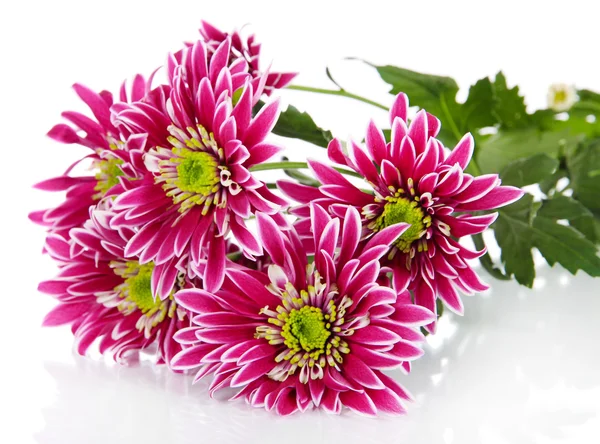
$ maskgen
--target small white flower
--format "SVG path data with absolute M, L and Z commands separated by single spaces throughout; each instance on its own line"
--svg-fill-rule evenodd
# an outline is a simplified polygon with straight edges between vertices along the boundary
M 577 96 L 575 86 L 563 83 L 558 83 L 550 85 L 547 97 L 548 107 L 557 112 L 561 112 L 569 110 L 573 104 L 577 101 Z

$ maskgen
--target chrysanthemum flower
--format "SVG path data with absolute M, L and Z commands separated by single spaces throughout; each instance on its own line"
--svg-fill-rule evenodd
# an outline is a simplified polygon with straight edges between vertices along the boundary
M 187 281 L 184 260 L 154 274 L 161 280 L 153 280 L 153 270 L 160 267 L 150 262 L 141 264 L 137 258 L 124 258 L 124 247 L 134 233 L 128 229 L 113 230 L 109 226 L 113 215 L 109 208 L 109 199 L 103 199 L 97 208 L 90 212 L 90 218 L 82 227 L 71 229 L 72 240 L 68 241 L 59 234 L 52 233 L 47 236 L 46 249 L 50 255 L 61 264 L 60 272 L 55 279 L 40 283 L 39 290 L 58 299 L 59 305 L 45 317 L 43 324 L 47 326 L 70 324 L 76 340 L 76 350 L 83 355 L 97 339 L 101 353 L 114 356 L 118 361 L 125 362 L 132 351 L 146 349 L 156 345 L 158 362 L 168 362 L 182 348 L 173 339 L 174 332 L 190 324 L 185 311 L 175 303 L 173 296 L 176 290 L 192 285 Z M 163 293 L 168 295 L 162 299 L 154 297 L 153 287 L 164 287 Z
M 468 133 L 450 153 L 435 137 L 440 129 L 440 120 L 421 110 L 408 126 L 407 120 L 408 100 L 406 95 L 398 94 L 390 112 L 392 127 L 391 143 L 386 143 L 383 133 L 371 121 L 366 136 L 366 150 L 353 142 L 348 144 L 348 153 L 344 153 L 340 142 L 336 139 L 329 144 L 328 153 L 330 159 L 361 174 L 372 188 L 372 193 L 361 190 L 330 166 L 319 162 L 310 162 L 313 172 L 322 183 L 320 190 L 286 181 L 279 182 L 280 189 L 292 198 L 301 202 L 316 201 L 338 217 L 343 217 L 348 206 L 356 208 L 362 215 L 363 239 L 369 239 L 388 226 L 402 222 L 410 224 L 410 228 L 397 238 L 382 261 L 393 273 L 395 287 L 399 292 L 408 289 L 414 291 L 415 303 L 436 312 L 436 294 L 453 311 L 462 314 L 463 308 L 457 289 L 467 294 L 487 289 L 466 261 L 480 256 L 484 252 L 472 252 L 457 242 L 461 237 L 482 232 L 496 219 L 497 214 L 474 215 L 473 212 L 494 209 L 515 201 L 522 195 L 522 191 L 514 187 L 500 186 L 500 179 L 494 173 L 475 177 L 464 172 L 473 154 L 473 138 Z M 301 216 L 307 217 L 307 206 L 295 210 Z M 309 223 L 305 220 L 299 223 L 305 232 Z
M 267 272 L 228 268 L 224 285 L 215 292 L 193 289 L 182 290 L 175 295 L 176 302 L 192 312 L 193 326 L 176 333 L 176 340 L 187 347 L 172 360 L 173 369 L 197 369 L 196 380 L 211 374 L 215 376 L 210 386 L 210 395 L 225 387 L 240 389 L 233 398 L 244 398 L 252 405 L 285 415 L 314 406 L 338 414 L 344 406 L 362 414 L 374 415 L 378 412 L 404 413 L 403 401 L 410 398 L 406 391 L 382 371 L 402 366 L 421 355 L 422 351 L 416 344 L 424 338 L 416 328 L 433 320 L 432 312 L 410 303 L 408 293 L 398 296 L 395 291 L 377 283 L 380 272 L 379 258 L 389 250 L 390 243 L 407 230 L 407 224 L 390 225 L 376 234 L 358 254 L 361 231 L 360 215 L 354 207 L 348 207 L 340 229 L 340 220 L 329 216 L 322 208 L 313 205 L 311 218 L 315 256 L 311 262 L 294 230 L 281 231 L 268 216 L 257 213 L 258 232 L 263 245 L 273 261 Z
M 95 120 L 77 112 L 69 111 L 61 113 L 64 118 L 72 124 L 57 124 L 49 131 L 48 136 L 59 142 L 67 144 L 78 144 L 89 150 L 89 154 L 73 164 L 60 176 L 45 180 L 35 185 L 35 188 L 48 191 L 66 191 L 66 199 L 54 208 L 32 212 L 29 216 L 31 220 L 64 237 L 68 237 L 68 231 L 74 227 L 81 227 L 88 217 L 89 207 L 95 204 L 114 187 L 119 185 L 118 177 L 124 174 L 122 169 L 124 153 L 130 147 L 139 148 L 139 140 L 134 139 L 128 144 L 125 135 L 115 127 L 111 121 L 111 107 L 114 101 L 111 93 L 107 91 L 97 93 L 82 85 L 76 83 L 73 87 L 75 91 L 91 110 Z M 149 83 L 139 74 L 134 79 L 129 95 L 124 82 L 118 99 L 123 102 L 142 100 Z M 71 171 L 82 162 L 90 162 L 90 174 L 82 176 L 70 176 Z
M 115 227 L 131 227 L 138 230 L 125 249 L 126 256 L 140 256 L 143 262 L 152 261 L 159 265 L 188 253 L 196 269 L 204 258 L 207 262 L 204 283 L 208 290 L 215 290 L 223 282 L 225 265 L 225 236 L 231 232 L 248 257 L 262 254 L 262 247 L 246 227 L 245 221 L 256 210 L 272 214 L 282 224 L 286 222 L 276 211 L 286 202 L 269 191 L 264 183 L 256 179 L 249 171 L 250 167 L 265 161 L 278 152 L 279 148 L 264 141 L 278 118 L 278 101 L 267 104 L 252 118 L 252 109 L 261 94 L 253 88 L 245 60 L 239 59 L 228 67 L 231 41 L 227 38 L 209 59 L 205 44 L 200 41 L 183 51 L 181 65 L 172 58 L 169 67 L 170 86 L 158 91 L 157 96 L 168 93 L 162 103 L 139 102 L 122 107 L 116 121 L 132 133 L 147 134 L 150 148 L 139 173 L 145 179 L 128 182 L 128 190 L 116 199 L 114 209 L 121 213 L 111 221 Z
M 574 86 L 563 83 L 558 83 L 550 85 L 547 96 L 548 107 L 553 110 L 558 112 L 567 111 L 570 109 L 577 100 L 577 92 Z
M 214 53 L 220 44 L 230 36 L 231 42 L 231 61 L 240 58 L 244 58 L 248 63 L 250 72 L 255 79 L 259 79 L 263 73 L 259 67 L 261 45 L 256 42 L 254 34 L 244 38 L 240 32 L 235 31 L 230 35 L 221 31 L 203 20 L 200 30 L 200 32 L 206 44 L 209 54 Z M 269 72 L 266 76 L 264 91 L 269 96 L 274 89 L 279 89 L 283 88 L 290 83 L 297 74 L 295 73 L 287 73 Z

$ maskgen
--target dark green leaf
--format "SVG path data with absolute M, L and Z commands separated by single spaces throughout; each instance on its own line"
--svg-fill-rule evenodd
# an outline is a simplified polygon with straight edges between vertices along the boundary
M 600 259 L 597 248 L 595 244 L 585 239 L 584 235 L 572 227 L 560 224 L 553 220 L 548 218 L 537 216 L 533 222 L 533 242 L 549 264 L 552 265 L 559 263 L 574 275 L 578 270 L 582 270 L 591 276 L 600 276 Z
M 559 180 L 563 178 L 567 177 L 567 171 L 561 168 L 556 171 L 551 175 L 545 178 L 539 182 L 540 189 L 543 193 L 547 195 L 551 194 L 551 191 L 555 189 Z
M 541 153 L 525 158 L 516 160 L 507 165 L 502 171 L 501 176 L 503 184 L 519 187 L 537 183 L 554 173 L 557 169 L 559 165 L 559 161 L 543 153 Z
M 573 189 L 573 197 L 588 208 L 595 212 L 600 212 L 600 176 L 593 173 L 600 168 L 600 139 L 591 143 L 581 144 L 573 153 L 569 153 L 567 157 L 567 166 L 570 177 L 571 188 Z
M 326 147 L 333 137 L 330 131 L 327 131 L 317 126 L 313 119 L 305 112 L 301 112 L 290 104 L 287 109 L 281 113 L 273 131 L 273 133 L 284 137 L 295 138 L 303 140 L 321 147 Z
M 494 111 L 501 126 L 508 128 L 523 128 L 529 126 L 529 116 L 526 111 L 526 108 L 523 97 L 519 95 L 519 90 L 518 86 L 509 89 L 506 82 L 506 78 L 501 71 L 496 76 L 494 83 L 495 94 L 497 102 Z
M 561 199 L 554 203 L 545 200 L 538 211 L 531 195 L 527 194 L 521 200 L 500 210 L 498 219 L 494 225 L 496 239 L 502 251 L 502 259 L 507 274 L 514 274 L 518 282 L 528 286 L 532 285 L 535 274 L 531 248 L 535 246 L 550 265 L 558 263 L 574 274 L 580 269 L 592 276 L 600 276 L 600 258 L 595 244 L 586 239 L 583 234 L 572 227 L 557 222 L 558 217 L 563 218 L 570 211 L 574 211 L 580 216 L 587 213 L 578 204 L 566 199 Z
M 531 239 L 531 220 L 533 217 L 533 197 L 527 193 L 518 201 L 504 208 L 499 212 L 499 216 L 493 227 L 496 240 L 501 249 L 501 259 L 504 265 L 506 274 L 513 275 L 519 283 L 528 287 L 532 287 L 535 276 L 535 269 L 531 250 L 532 246 Z
M 585 216 L 583 217 L 577 218 L 570 220 L 570 225 L 572 226 L 580 232 L 585 235 L 587 239 L 596 244 L 600 243 L 600 219 L 596 217 L 591 217 Z
M 538 211 L 537 216 L 547 218 L 553 220 L 569 220 L 569 221 L 583 217 L 592 217 L 593 215 L 590 210 L 585 207 L 584 205 L 568 196 L 557 196 L 551 199 L 544 200 L 542 206 Z
M 390 93 L 395 94 L 402 92 L 408 95 L 411 105 L 420 107 L 435 115 L 443 120 L 447 112 L 455 111 L 456 105 L 455 97 L 459 87 L 453 78 L 425 74 L 397 67 L 387 65 L 385 66 L 375 66 L 379 74 L 384 81 L 392 86 Z
M 472 132 L 476 129 L 492 126 L 496 124 L 497 120 L 494 111 L 496 104 L 495 94 L 493 86 L 489 78 L 485 78 L 478 80 L 475 84 L 470 87 L 468 98 L 462 106 L 461 112 L 462 116 L 461 120 L 462 122 L 461 126 L 463 130 Z
M 477 161 L 482 172 L 487 173 L 498 173 L 512 161 L 541 153 L 544 153 L 551 157 L 556 158 L 560 152 L 561 146 L 567 143 L 572 143 L 576 140 L 574 136 L 569 136 L 568 132 L 540 132 L 536 128 L 530 128 L 507 130 L 499 130 L 497 134 L 492 135 L 485 143 L 481 144 L 477 153 Z

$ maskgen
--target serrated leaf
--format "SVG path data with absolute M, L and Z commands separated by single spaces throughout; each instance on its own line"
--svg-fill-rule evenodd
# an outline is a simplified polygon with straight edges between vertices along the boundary
M 559 161 L 543 153 L 514 161 L 507 165 L 502 171 L 501 176 L 503 184 L 519 187 L 537 183 L 555 173 L 559 166 Z
M 456 105 L 455 97 L 458 90 L 458 86 L 455 80 L 449 77 L 440 76 L 425 74 L 389 65 L 383 66 L 379 66 L 373 65 L 377 70 L 379 74 L 384 81 L 392 86 L 390 93 L 395 95 L 402 92 L 408 95 L 411 105 L 420 107 L 435 115 L 440 119 L 444 119 L 446 111 L 444 105 L 450 113 Z
M 581 203 L 570 197 L 561 195 L 544 201 L 541 207 L 538 211 L 537 215 L 546 218 L 554 220 L 569 220 L 569 221 L 583 217 L 591 217 L 593 216 L 592 212 Z
M 600 243 L 600 219 L 593 217 L 584 216 L 584 217 L 577 218 L 570 221 L 570 225 L 572 226 L 580 232 L 585 235 L 587 239 L 596 244 Z
M 508 88 L 504 74 L 500 71 L 496 76 L 494 83 L 494 87 L 497 104 L 494 110 L 501 125 L 506 128 L 523 128 L 529 126 L 529 116 L 527 113 L 523 96 L 519 95 L 519 90 L 518 85 L 512 88 Z
M 600 276 L 600 258 L 595 244 L 586 239 L 583 234 L 572 227 L 559 223 L 556 218 L 578 205 L 562 199 L 553 204 L 544 201 L 538 211 L 531 195 L 527 194 L 520 200 L 500 210 L 498 219 L 493 227 L 497 241 L 502 251 L 501 257 L 507 274 L 514 274 L 519 283 L 531 287 L 535 276 L 535 272 L 531 250 L 534 247 L 538 249 L 546 261 L 551 265 L 558 263 L 574 274 L 580 269 L 592 276 Z M 579 215 L 586 212 L 579 209 Z
M 281 113 L 273 131 L 277 135 L 290 138 L 295 138 L 303 140 L 318 146 L 326 148 L 328 144 L 333 138 L 332 133 L 317 126 L 311 116 L 305 112 L 301 112 L 290 104 L 287 109 Z
M 600 231 L 598 231 L 600 226 L 594 217 L 594 214 L 580 202 L 568 196 L 560 195 L 544 201 L 542 206 L 538 212 L 538 215 L 553 220 L 567 220 L 571 226 L 584 235 L 591 243 L 598 243 Z
M 545 178 L 539 182 L 540 189 L 543 193 L 547 195 L 551 194 L 551 191 L 555 190 L 559 180 L 563 178 L 567 177 L 567 172 L 563 169 L 559 169 L 551 175 Z
M 574 275 L 579 269 L 584 271 L 591 276 L 595 277 L 600 276 L 600 257 L 598 257 L 598 250 L 594 243 L 587 240 L 584 235 L 572 227 L 560 224 L 553 220 L 548 218 L 537 216 L 533 222 L 533 243 L 551 266 L 558 262 Z
M 573 197 L 579 201 L 588 208 L 596 212 L 600 212 L 600 176 L 593 173 L 600 168 L 600 141 L 596 141 L 588 144 L 581 144 L 573 153 L 569 153 L 567 157 L 567 166 L 570 178 L 570 185 L 573 190 Z
M 515 276 L 516 280 L 522 285 L 532 287 L 535 276 L 535 271 L 533 257 L 531 250 L 532 246 L 531 241 L 531 220 L 534 214 L 533 203 L 533 197 L 527 193 L 518 201 L 502 209 L 493 227 L 496 240 L 501 249 L 501 259 L 504 265 L 506 274 Z
M 559 132 L 541 132 L 534 128 L 530 128 L 507 130 L 500 130 L 489 138 L 485 143 L 480 144 L 477 154 L 477 162 L 482 172 L 487 173 L 498 173 L 510 163 L 518 159 L 529 157 L 536 154 L 543 153 L 553 158 L 557 157 L 561 147 L 565 144 L 571 144 L 577 140 L 575 136 L 569 135 L 567 131 Z
M 492 126 L 496 124 L 497 120 L 494 114 L 494 110 L 496 103 L 494 88 L 489 78 L 485 78 L 478 80 L 475 84 L 470 87 L 467 99 L 461 108 L 461 125 L 462 129 L 473 132 L 476 129 Z

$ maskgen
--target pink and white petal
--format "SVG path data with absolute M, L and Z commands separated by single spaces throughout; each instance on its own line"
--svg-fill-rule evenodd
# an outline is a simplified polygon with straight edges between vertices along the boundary
M 444 162 L 444 164 L 449 165 L 459 164 L 462 170 L 466 168 L 470 161 L 473 154 L 474 148 L 474 140 L 471 134 L 467 132 L 463 137 L 449 155 Z
M 377 413 L 377 409 L 374 403 L 371 399 L 365 392 L 361 393 L 352 391 L 341 392 L 339 396 L 341 403 L 347 407 L 351 410 L 362 415 L 375 417 Z

